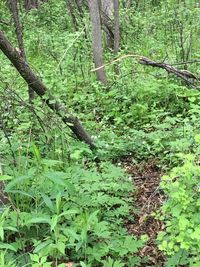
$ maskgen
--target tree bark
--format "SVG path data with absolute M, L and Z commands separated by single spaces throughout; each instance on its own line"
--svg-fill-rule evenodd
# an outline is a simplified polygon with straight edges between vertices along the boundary
M 200 90 L 200 86 L 199 88 L 195 83 L 194 85 L 194 81 L 198 81 L 197 82 L 200 80 L 198 76 L 192 73 L 187 70 L 180 70 L 176 68 L 172 65 L 162 62 L 163 63 L 157 62 L 156 62 L 148 58 L 144 57 L 140 57 L 139 59 L 139 63 L 141 64 L 164 69 L 169 73 L 173 73 L 174 74 L 178 77 L 185 81 L 187 85 L 189 85 L 196 89 Z M 190 79 L 194 80 L 193 81 L 192 83 Z
M 90 12 L 90 16 L 92 25 L 92 39 L 93 55 L 95 64 L 95 68 L 101 67 L 103 64 L 103 50 L 102 45 L 101 30 L 100 15 L 99 11 L 98 0 L 89 0 L 88 3 Z M 96 74 L 99 81 L 106 85 L 107 81 L 105 70 L 105 68 L 101 68 L 96 71 Z
M 17 0 L 9 0 L 9 6 L 11 11 L 15 26 L 15 30 L 18 43 L 18 46 L 20 50 L 21 55 L 24 59 L 26 62 L 26 55 L 24 47 L 23 36 L 23 32 L 22 27 L 20 23 L 18 8 L 18 5 Z M 34 93 L 33 89 L 29 86 L 28 85 L 29 102 L 31 103 L 33 101 L 34 97 Z
M 105 14 L 109 17 L 111 18 L 113 17 L 114 9 L 114 5 L 113 0 L 103 0 L 102 3 L 102 9 Z
M 114 54 L 117 54 L 119 52 L 120 38 L 120 29 L 119 25 L 120 27 L 119 12 L 119 0 L 113 0 L 114 8 Z M 115 64 L 115 70 L 116 74 L 119 74 L 119 68 L 118 64 Z
M 107 40 L 107 46 L 112 49 L 114 49 L 114 30 L 113 32 L 114 27 L 113 20 L 103 11 L 101 3 L 99 3 L 99 2 L 103 2 L 99 0 L 98 0 L 99 8 L 100 18 L 101 22 L 101 26 L 104 31 L 105 31 Z M 82 5 L 88 8 L 89 8 L 89 5 L 88 0 L 83 1 L 85 0 L 79 1 L 82 2 Z M 74 0 L 77 2 L 78 0 Z M 82 12 L 83 14 L 83 10 L 82 8 Z
M 114 27 L 113 23 L 114 11 L 114 5 L 113 0 L 103 0 L 101 6 L 101 11 L 102 9 L 101 15 L 103 24 L 105 27 L 106 34 L 107 44 L 108 47 L 113 50 L 114 48 Z M 108 26 L 110 27 L 107 27 Z
M 0 31 L 0 48 L 7 57 L 15 67 L 19 73 L 24 79 L 31 87 L 41 98 L 48 106 L 51 109 L 59 116 L 60 116 L 63 122 L 68 125 L 68 126 L 76 136 L 79 140 L 83 141 L 88 144 L 91 148 L 95 148 L 95 145 L 92 140 L 90 136 L 83 127 L 78 118 L 69 113 L 66 107 L 56 100 L 51 95 L 47 94 L 48 90 L 46 86 L 43 83 L 34 73 L 26 61 L 10 43 L 3 33 L 4 32 Z
M 38 8 L 38 0 L 25 0 L 24 2 L 24 6 L 27 11 L 29 11 L 34 8 Z
M 119 12 L 119 0 L 113 0 L 114 2 L 114 53 L 118 53 L 119 49 L 120 39 L 120 29 L 119 25 L 120 27 Z

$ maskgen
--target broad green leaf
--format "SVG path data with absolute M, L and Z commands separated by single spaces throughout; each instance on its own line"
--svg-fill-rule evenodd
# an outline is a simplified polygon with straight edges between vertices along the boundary
M 36 253 L 40 252 L 42 249 L 49 245 L 53 243 L 53 241 L 52 240 L 49 240 L 42 242 L 38 245 L 36 246 L 33 252 Z
M 62 161 L 54 160 L 46 159 L 42 159 L 41 163 L 47 166 L 48 167 L 52 167 L 63 164 L 63 162 Z
M 46 216 L 42 217 L 34 217 L 27 221 L 26 224 L 26 225 L 33 224 L 46 223 L 51 224 L 51 220 Z
M 99 212 L 99 210 L 94 211 L 91 215 L 90 213 L 88 220 L 88 224 L 92 223 L 94 220 L 97 221 L 98 221 L 98 219 L 97 215 Z
M 12 176 L 6 175 L 0 175 L 0 181 L 12 180 L 14 178 Z
M 18 229 L 16 227 L 10 226 L 4 226 L 4 230 L 15 231 L 13 232 L 18 232 Z
M 60 214 L 59 213 L 59 217 L 61 217 L 67 215 L 71 215 L 79 213 L 77 210 L 69 210 L 65 211 Z
M 65 255 L 65 243 L 61 242 L 58 242 L 56 245 L 57 249 L 64 255 Z
M 46 172 L 44 176 L 50 180 L 55 184 L 61 185 L 62 186 L 66 186 L 65 182 L 63 178 L 63 174 L 62 174 L 58 172 Z
M 17 252 L 17 250 L 13 245 L 4 243 L 0 243 L 0 249 L 13 250 L 11 251 Z
M 51 200 L 46 194 L 42 193 L 41 195 L 47 207 L 53 212 L 55 212 L 55 209 L 52 201 Z
M 9 192 L 13 187 L 15 188 L 21 183 L 27 180 L 30 180 L 30 177 L 28 176 L 24 176 L 26 175 L 18 177 L 17 178 L 13 178 L 13 180 L 6 185 L 8 186 L 6 186 L 4 191 L 7 192 Z

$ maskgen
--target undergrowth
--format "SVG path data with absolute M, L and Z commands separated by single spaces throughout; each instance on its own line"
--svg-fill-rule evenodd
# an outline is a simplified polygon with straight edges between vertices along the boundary
M 199 134 L 200 92 L 192 89 L 171 75 L 152 67 L 138 65 L 134 57 L 118 61 L 119 73 L 114 73 L 112 64 L 108 64 L 106 68 L 109 82 L 107 86 L 103 86 L 96 81 L 91 54 L 91 31 L 88 11 L 78 23 L 79 29 L 75 33 L 65 9 L 65 1 L 50 0 L 39 8 L 25 14 L 21 12 L 21 20 L 24 26 L 24 39 L 28 61 L 55 97 L 60 99 L 68 106 L 69 110 L 79 117 L 91 134 L 97 146 L 96 150 L 92 151 L 84 144 L 76 140 L 58 118 L 44 106 L 37 97 L 30 106 L 27 101 L 27 86 L 9 64 L 6 58 L 1 54 L 0 109 L 1 144 L 0 149 L 0 180 L 5 186 L 4 193 L 7 197 L 7 203 L 0 203 L 0 266 L 10 267 L 20 266 L 65 266 L 71 264 L 84 267 L 95 266 L 112 267 L 148 265 L 148 258 L 138 257 L 138 252 L 149 239 L 145 234 L 138 239 L 133 235 L 128 235 L 124 223 L 125 219 L 134 220 L 130 214 L 134 207 L 133 197 L 135 192 L 134 186 L 122 169 L 116 166 L 116 162 L 128 156 L 136 166 L 142 162 L 154 159 L 161 170 L 166 173 L 160 185 L 166 196 L 166 201 L 156 215 L 167 226 L 157 237 L 158 246 L 166 255 L 165 267 L 182 266 L 196 267 L 200 265 L 199 255 L 200 251 L 199 208 Z M 199 7 L 197 1 L 169 1 L 135 1 L 134 6 L 127 10 L 125 1 L 121 1 L 121 49 L 117 57 L 129 54 L 135 54 L 149 57 L 159 62 L 181 62 L 180 69 L 185 61 L 199 57 Z M 4 1 L 0 1 L 1 19 L 9 19 L 10 15 Z M 2 29 L 14 44 L 14 28 L 3 25 Z M 104 46 L 105 62 L 111 62 L 114 58 L 111 50 Z M 199 74 L 199 68 L 196 62 L 188 66 L 193 73 Z

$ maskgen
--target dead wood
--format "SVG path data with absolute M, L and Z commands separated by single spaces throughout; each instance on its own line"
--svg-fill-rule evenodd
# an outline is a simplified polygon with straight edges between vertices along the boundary
M 61 117 L 62 121 L 69 127 L 79 140 L 83 141 L 88 144 L 91 148 L 95 148 L 95 145 L 92 140 L 90 136 L 86 131 L 82 125 L 78 118 L 71 114 L 65 106 L 54 98 L 50 93 L 48 89 L 42 81 L 38 78 L 24 58 L 20 54 L 10 43 L 2 31 L 0 29 L 0 49 L 7 57 L 17 70 L 30 87 L 35 91 L 54 113 Z
M 143 65 L 147 65 L 149 66 L 156 67 L 164 69 L 169 73 L 173 73 L 174 74 L 178 77 L 185 81 L 186 83 L 187 84 L 193 87 L 193 88 L 200 89 L 193 81 L 197 81 L 199 81 L 199 77 L 198 77 L 194 74 L 187 70 L 180 70 L 174 67 L 170 64 L 169 64 L 162 62 L 156 62 L 148 58 L 142 56 L 142 57 L 139 58 L 139 63 Z M 191 79 L 193 80 L 192 82 Z

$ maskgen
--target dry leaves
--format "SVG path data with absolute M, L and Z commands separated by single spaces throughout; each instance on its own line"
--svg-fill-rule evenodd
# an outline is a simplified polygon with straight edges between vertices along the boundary
M 134 209 L 136 206 L 138 212 L 133 212 L 134 222 L 125 222 L 129 233 L 135 235 L 139 237 L 144 234 L 146 234 L 149 236 L 149 240 L 146 245 L 146 246 L 141 249 L 139 253 L 141 257 L 147 256 L 149 260 L 149 264 L 144 267 L 151 266 L 164 266 L 164 256 L 157 246 L 155 240 L 158 232 L 164 228 L 162 222 L 155 219 L 153 214 L 162 204 L 164 200 L 164 195 L 159 186 L 160 178 L 162 174 L 158 169 L 153 161 L 136 166 L 131 164 L 131 160 L 128 160 L 123 164 L 127 173 L 129 173 L 132 177 L 133 182 L 136 188 L 136 195 L 134 195 Z

